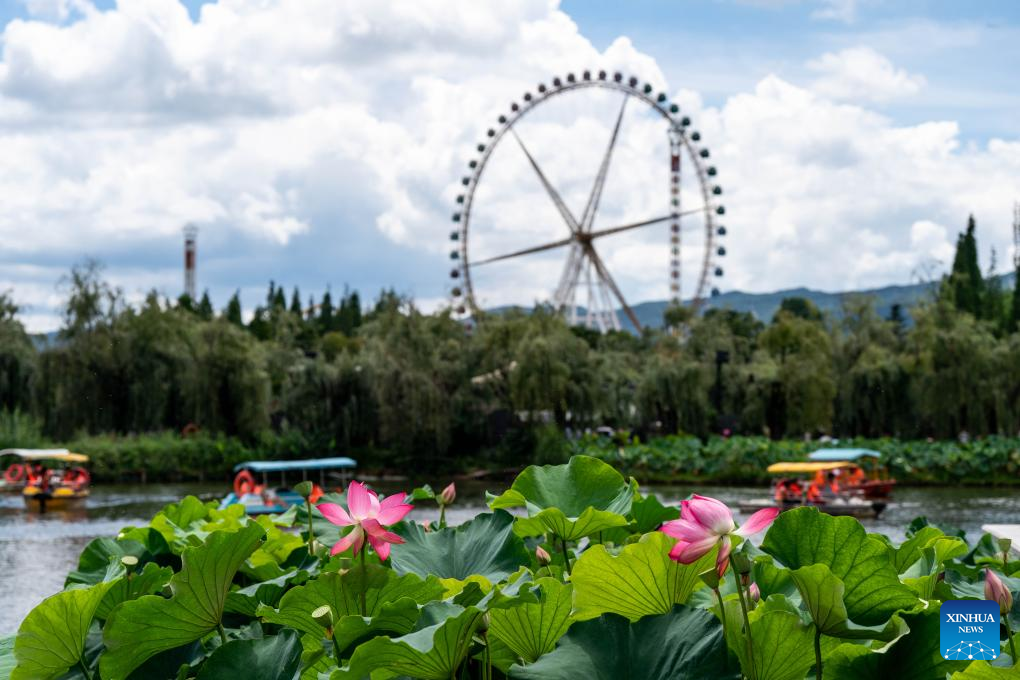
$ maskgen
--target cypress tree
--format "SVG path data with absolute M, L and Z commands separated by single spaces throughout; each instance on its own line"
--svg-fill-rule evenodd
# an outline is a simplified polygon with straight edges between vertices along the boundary
M 1011 307 L 1009 315 L 1009 321 L 1008 328 L 1009 332 L 1015 332 L 1020 330 L 1020 261 L 1015 268 L 1014 281 L 1014 287 Z
M 968 220 L 966 232 L 959 235 L 950 280 L 950 286 L 956 308 L 971 314 L 980 319 L 983 311 L 982 304 L 984 293 L 984 283 L 978 262 L 978 256 L 975 232 L 976 224 L 972 214 Z
M 224 311 L 224 318 L 229 322 L 239 327 L 243 327 L 242 310 L 241 303 L 239 297 L 239 291 L 235 291 L 234 295 L 230 299 Z
M 302 318 L 302 310 L 301 306 L 299 289 L 295 285 L 292 296 L 290 306 L 290 310 L 298 319 Z
M 204 320 L 211 320 L 214 314 L 213 307 L 207 290 L 205 290 L 196 310 L 198 315 Z
M 334 323 L 334 317 L 333 313 L 334 309 L 330 292 L 328 288 L 325 294 L 324 294 L 320 308 L 319 320 L 320 332 L 325 333 L 331 330 Z

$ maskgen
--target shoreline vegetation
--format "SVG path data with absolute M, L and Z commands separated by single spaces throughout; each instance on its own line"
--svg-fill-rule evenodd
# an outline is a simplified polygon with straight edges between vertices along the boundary
M 586 435 L 571 441 L 546 435 L 541 454 L 544 463 L 564 462 L 570 455 L 583 454 L 598 458 L 643 484 L 694 483 L 731 484 L 761 484 L 771 479 L 765 470 L 773 462 L 804 460 L 811 451 L 832 446 L 870 448 L 882 453 L 881 463 L 902 485 L 955 485 L 1020 486 L 1020 438 L 993 436 L 966 441 L 903 441 L 892 439 L 850 439 L 834 442 L 790 440 L 774 441 L 764 437 L 712 437 L 704 440 L 691 436 L 660 437 L 644 442 L 635 437 Z M 92 476 L 97 482 L 230 481 L 234 465 L 247 460 L 315 458 L 328 453 L 301 436 L 266 435 L 249 444 L 236 438 L 198 433 L 187 436 L 166 432 L 146 435 L 85 437 L 56 445 L 90 455 Z M 526 465 L 511 466 L 482 454 L 458 458 L 458 465 L 444 472 L 458 478 L 511 478 Z M 358 460 L 360 476 L 401 480 L 400 468 L 386 464 L 395 457 L 387 452 L 365 449 L 342 452 Z
M 589 453 L 644 481 L 761 482 L 771 461 L 793 459 L 828 436 L 882 451 L 892 474 L 904 483 L 1016 484 L 1020 468 L 1020 283 L 1007 291 L 1001 278 L 982 276 L 974 220 L 960 236 L 952 270 L 932 289 L 931 299 L 880 316 L 871 298 L 847 295 L 839 314 L 823 314 L 808 298 L 786 298 L 772 320 L 729 309 L 709 309 L 700 315 L 681 305 L 666 310 L 663 328 L 604 333 L 569 324 L 549 307 L 480 314 L 468 326 L 445 309 L 423 314 L 410 299 L 386 290 L 370 305 L 354 289 L 310 298 L 270 281 L 265 302 L 245 311 L 237 294 L 218 312 L 208 296 L 172 300 L 155 290 L 136 303 L 107 281 L 98 261 L 80 262 L 63 281 L 63 323 L 58 333 L 42 338 L 27 335 L 11 292 L 0 292 L 0 447 L 63 445 L 93 456 L 96 480 L 220 479 L 242 460 L 350 455 L 368 472 L 407 471 L 435 475 L 563 463 L 571 454 Z M 592 431 L 632 433 L 603 441 L 575 436 Z

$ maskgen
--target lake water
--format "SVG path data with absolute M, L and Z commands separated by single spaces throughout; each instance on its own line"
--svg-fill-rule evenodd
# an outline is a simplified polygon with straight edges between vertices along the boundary
M 60 590 L 67 572 L 76 566 L 79 553 L 90 540 L 99 536 L 115 536 L 122 526 L 144 524 L 162 507 L 190 493 L 210 500 L 225 492 L 224 485 L 151 485 L 143 486 L 100 486 L 95 489 L 86 509 L 74 514 L 53 513 L 42 516 L 24 511 L 20 496 L 0 494 L 0 589 L 3 605 L 0 609 L 0 637 L 14 633 L 23 617 L 43 598 Z M 954 488 L 897 489 L 895 501 L 878 520 L 865 520 L 867 530 L 883 532 L 897 541 L 902 540 L 906 524 L 917 515 L 926 515 L 931 520 L 959 527 L 967 531 L 973 541 L 979 534 L 981 525 L 992 523 L 1020 523 L 1020 491 L 1004 489 Z M 456 523 L 466 521 L 485 508 L 484 495 L 486 488 L 497 492 L 506 486 L 500 482 L 459 482 L 457 504 L 447 512 L 449 522 Z M 733 505 L 741 498 L 765 496 L 762 488 L 678 486 L 657 486 L 652 489 L 665 502 L 676 502 L 694 492 L 715 497 Z M 435 520 L 439 517 L 434 505 L 429 504 L 411 513 L 413 518 Z M 410 485 L 376 484 L 381 491 L 410 490 Z M 433 488 L 441 489 L 445 482 L 432 481 Z

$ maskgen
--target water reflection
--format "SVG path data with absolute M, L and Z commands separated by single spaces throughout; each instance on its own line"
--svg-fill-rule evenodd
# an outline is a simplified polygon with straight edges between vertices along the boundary
M 0 494 L 0 589 L 5 604 L 0 609 L 0 637 L 13 633 L 28 611 L 44 597 L 60 590 L 67 572 L 76 566 L 78 555 L 90 540 L 98 536 L 114 536 L 123 526 L 146 523 L 162 506 L 190 493 L 210 500 L 225 491 L 224 485 L 101 486 L 95 489 L 85 508 L 74 511 L 48 513 L 42 516 L 25 511 L 20 496 Z M 897 541 L 902 541 L 906 524 L 917 515 L 926 515 L 933 521 L 960 527 L 973 537 L 979 533 L 981 524 L 1020 522 L 1020 495 L 1015 490 L 954 488 L 898 489 L 894 502 L 878 520 L 864 520 L 868 530 L 885 533 Z M 459 482 L 457 502 L 447 512 L 447 520 L 454 525 L 468 520 L 485 508 L 485 490 L 497 492 L 507 487 L 505 482 L 477 482 Z M 664 503 L 674 503 L 696 491 L 734 505 L 741 498 L 763 496 L 764 490 L 759 488 L 681 485 L 677 486 L 658 486 L 651 489 Z M 410 516 L 418 521 L 438 519 L 438 511 L 433 503 L 424 503 Z M 382 492 L 409 491 L 412 485 L 405 483 L 379 483 L 372 485 Z M 428 480 L 434 489 L 441 489 L 449 480 Z

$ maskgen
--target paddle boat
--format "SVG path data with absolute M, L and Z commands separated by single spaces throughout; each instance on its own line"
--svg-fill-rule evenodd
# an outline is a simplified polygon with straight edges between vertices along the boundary
M 238 464 L 234 469 L 236 473 L 233 484 L 233 491 L 221 501 L 220 510 L 232 505 L 243 505 L 248 515 L 282 513 L 292 506 L 303 503 L 304 499 L 290 488 L 287 478 L 290 472 L 293 484 L 308 480 L 310 472 L 318 472 L 318 482 L 313 484 L 312 502 L 316 501 L 327 485 L 327 472 L 333 471 L 332 477 L 339 471 L 339 482 L 345 486 L 350 478 L 350 471 L 356 467 L 356 461 L 347 457 L 334 457 L 317 459 L 276 461 L 250 461 Z M 274 476 L 275 485 L 271 484 L 270 475 Z
M 4 481 L 8 486 L 6 490 L 21 492 L 26 508 L 42 513 L 52 510 L 67 510 L 83 506 L 89 495 L 90 474 L 83 465 L 89 461 L 88 456 L 63 449 L 45 450 L 19 449 L 5 449 L 0 455 L 15 455 L 21 460 L 13 463 L 5 470 Z
M 805 462 L 782 462 L 771 465 L 766 470 L 777 477 L 772 486 L 772 498 L 741 501 L 738 506 L 742 513 L 752 513 L 764 508 L 778 507 L 782 510 L 805 506 L 814 507 L 830 515 L 862 518 L 877 518 L 889 503 L 883 500 L 868 500 L 857 494 L 843 491 L 838 480 L 844 476 L 850 477 L 856 465 L 847 461 L 809 461 Z M 815 479 L 809 483 L 800 479 L 813 474 Z
M 897 481 L 889 477 L 888 470 L 880 464 L 881 454 L 873 450 L 858 448 L 829 448 L 813 451 L 808 457 L 809 461 L 818 462 L 848 462 L 848 475 L 839 481 L 842 492 L 872 500 L 888 500 Z

